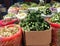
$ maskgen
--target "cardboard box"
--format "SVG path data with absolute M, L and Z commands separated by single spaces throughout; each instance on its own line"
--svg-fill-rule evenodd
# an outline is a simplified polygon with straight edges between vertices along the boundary
M 34 31 L 26 32 L 22 33 L 25 34 L 23 36 L 25 37 L 23 37 L 25 45 L 28 46 L 49 46 L 49 45 L 51 42 L 51 30 L 53 29 L 48 29 L 50 30 L 40 31 Z

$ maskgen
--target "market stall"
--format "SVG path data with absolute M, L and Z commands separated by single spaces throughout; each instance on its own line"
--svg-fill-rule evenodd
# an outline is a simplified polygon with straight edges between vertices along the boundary
M 0 40 L 0 45 L 3 46 L 60 46 L 60 33 L 59 35 L 60 31 L 60 19 L 59 21 L 60 17 L 60 3 L 58 2 L 54 2 L 56 1 L 50 0 L 49 2 L 46 0 L 40 0 L 39 3 L 35 3 L 37 2 L 33 0 L 34 1 L 30 0 L 25 0 L 25 2 L 18 2 L 13 5 L 12 5 L 8 8 L 7 13 L 5 16 L 4 15 L 2 20 L 0 20 L 0 30 L 1 28 L 0 34 L 1 42 Z

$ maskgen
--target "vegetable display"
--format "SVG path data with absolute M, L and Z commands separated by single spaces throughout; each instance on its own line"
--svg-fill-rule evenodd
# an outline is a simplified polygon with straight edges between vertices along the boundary
M 50 9 L 48 7 L 46 10 L 46 15 L 51 15 L 52 13 Z
M 22 44 L 21 45 L 22 39 L 22 30 L 19 25 L 13 24 L 9 24 L 11 25 L 5 25 L 7 26 L 0 27 L 0 46 L 21 46 Z
M 31 2 L 26 2 L 21 4 L 22 6 L 33 7 L 37 7 L 39 5 L 37 3 Z
M 35 11 L 40 10 L 40 13 L 44 15 L 40 15 L 43 16 L 50 16 L 51 15 L 52 17 L 52 10 L 50 10 L 51 4 L 48 3 L 43 5 L 40 5 L 40 2 L 39 4 L 32 2 L 26 2 L 20 3 L 22 2 L 18 3 L 20 2 L 16 3 L 9 8 L 8 11 L 8 15 L 7 15 L 3 18 L 10 18 L 14 16 L 12 15 L 13 13 L 16 18 L 15 14 L 16 15 L 19 16 L 19 14 L 24 13 L 28 13 L 28 10 Z M 17 17 L 18 19 L 20 18 L 18 17 Z
M 14 27 L 10 26 L 12 27 L 7 26 L 3 27 L 0 27 L 0 37 L 9 37 L 13 35 L 18 32 L 19 29 L 18 28 L 19 26 L 18 25 L 14 25 Z
M 43 6 L 39 7 L 39 8 L 41 15 L 41 16 L 46 17 L 51 17 L 53 13 L 52 12 L 50 9 L 50 8 Z
M 54 2 L 52 6 L 57 8 L 60 7 L 60 3 L 58 2 Z
M 56 13 L 55 16 L 54 14 L 50 21 L 56 23 L 60 23 L 60 13 Z
M 41 13 L 38 11 L 35 12 L 29 11 L 28 16 L 23 20 L 21 20 L 20 25 L 23 29 L 25 31 L 35 31 L 46 30 L 50 28 L 49 24 L 45 21 L 44 20 L 41 16 Z

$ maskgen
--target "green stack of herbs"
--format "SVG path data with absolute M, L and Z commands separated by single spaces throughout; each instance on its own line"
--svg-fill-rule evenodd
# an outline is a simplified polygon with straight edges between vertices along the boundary
M 21 20 L 20 25 L 23 29 L 25 31 L 37 31 L 46 30 L 50 28 L 50 27 L 49 23 L 45 21 L 43 17 L 41 17 L 41 14 L 39 10 L 37 11 L 33 11 L 35 12 L 29 11 L 27 17 L 25 19 Z

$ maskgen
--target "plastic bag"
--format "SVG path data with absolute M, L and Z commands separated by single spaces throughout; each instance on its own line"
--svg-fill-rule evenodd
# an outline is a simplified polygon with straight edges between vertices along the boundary
M 0 26 L 4 26 L 12 24 L 17 21 L 19 20 L 17 19 L 13 19 L 7 18 L 9 19 L 1 20 L 0 21 Z

